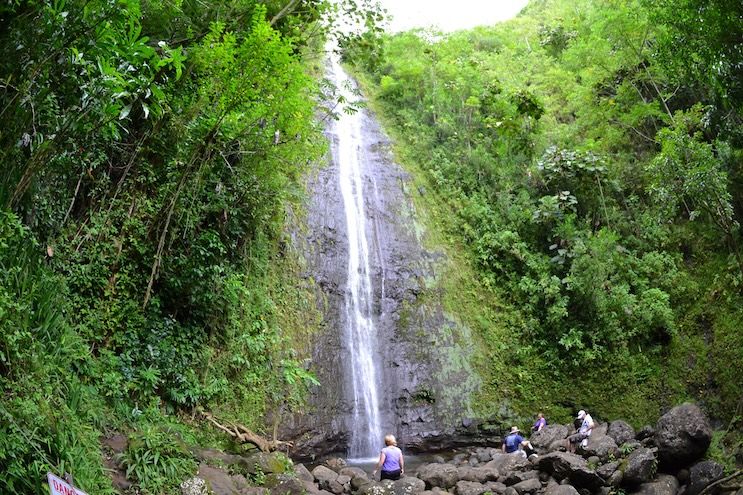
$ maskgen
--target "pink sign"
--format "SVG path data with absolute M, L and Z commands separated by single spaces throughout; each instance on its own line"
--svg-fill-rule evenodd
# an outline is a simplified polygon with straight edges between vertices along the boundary
M 78 489 L 73 487 L 68 483 L 49 472 L 48 473 L 48 481 L 51 492 L 51 495 L 87 495 L 86 493 Z

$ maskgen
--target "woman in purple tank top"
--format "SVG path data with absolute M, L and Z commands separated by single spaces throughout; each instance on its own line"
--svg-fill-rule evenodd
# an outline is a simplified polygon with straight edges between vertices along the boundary
M 381 450 L 379 460 L 375 470 L 373 472 L 374 476 L 381 466 L 380 480 L 388 479 L 397 481 L 404 472 L 404 459 L 401 451 L 397 446 L 396 438 L 391 434 L 384 437 L 386 447 Z

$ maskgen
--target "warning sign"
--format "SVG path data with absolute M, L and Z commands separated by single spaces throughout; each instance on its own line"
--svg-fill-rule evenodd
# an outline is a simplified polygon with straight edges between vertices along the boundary
M 51 492 L 51 495 L 88 495 L 80 489 L 75 488 L 63 480 L 52 474 L 53 473 L 48 472 L 48 481 Z

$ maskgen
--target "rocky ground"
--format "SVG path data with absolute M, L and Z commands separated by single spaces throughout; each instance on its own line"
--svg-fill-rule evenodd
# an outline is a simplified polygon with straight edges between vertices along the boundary
M 212 451 L 201 452 L 202 463 L 198 475 L 182 485 L 182 495 L 371 495 L 607 495 L 611 494 L 668 495 L 743 495 L 739 477 L 726 481 L 723 467 L 712 460 L 701 460 L 710 444 L 712 432 L 707 419 L 697 406 L 685 403 L 662 416 L 655 427 L 647 426 L 638 431 L 622 421 L 596 425 L 587 447 L 574 454 L 565 452 L 565 440 L 569 432 L 569 426 L 550 425 L 530 438 L 539 454 L 527 460 L 519 455 L 501 453 L 497 448 L 475 447 L 447 462 L 441 457 L 437 462 L 426 464 L 397 481 L 375 481 L 361 468 L 347 466 L 343 459 L 332 459 L 310 471 L 302 463 L 292 466 L 277 454 L 257 454 L 251 457 L 232 456 Z M 248 475 L 231 473 L 230 465 L 241 465 Z

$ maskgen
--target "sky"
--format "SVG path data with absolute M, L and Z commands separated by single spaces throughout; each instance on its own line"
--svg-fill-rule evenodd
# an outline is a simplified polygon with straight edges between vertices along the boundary
M 426 27 L 435 26 L 444 31 L 451 31 L 483 25 L 489 25 L 515 17 L 522 8 L 527 4 L 528 0 L 457 0 L 453 2 L 449 0 L 378 0 L 385 7 L 393 17 L 389 29 L 394 32 L 406 30 L 418 27 Z

